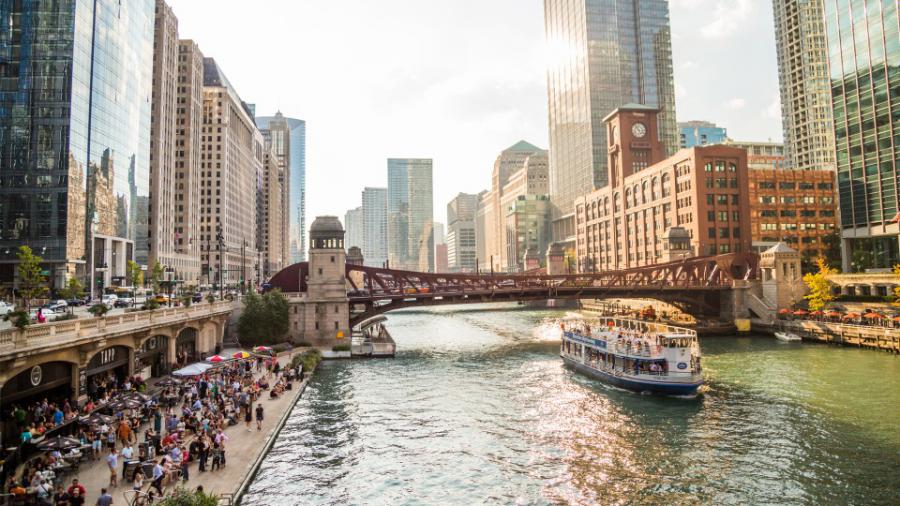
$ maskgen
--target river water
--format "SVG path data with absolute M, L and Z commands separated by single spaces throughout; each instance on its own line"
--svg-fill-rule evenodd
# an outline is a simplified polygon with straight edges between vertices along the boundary
M 387 324 L 399 346 L 396 359 L 324 362 L 300 400 L 244 500 L 244 505 L 298 505 L 661 504 L 900 504 L 900 357 L 874 351 L 812 344 L 782 343 L 768 337 L 707 338 L 701 341 L 707 385 L 697 399 L 660 398 L 617 390 L 562 367 L 552 320 L 564 313 L 498 305 L 437 308 L 424 311 L 391 313 Z

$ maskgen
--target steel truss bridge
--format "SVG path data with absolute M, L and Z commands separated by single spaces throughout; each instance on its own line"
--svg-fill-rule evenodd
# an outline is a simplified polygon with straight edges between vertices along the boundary
M 460 274 L 452 273 L 428 273 L 346 264 L 349 301 L 351 305 L 351 326 L 379 314 L 403 308 L 437 305 L 515 301 L 535 301 L 553 299 L 590 299 L 639 297 L 657 299 L 674 305 L 696 316 L 718 316 L 723 293 L 731 290 L 737 282 L 748 281 L 757 277 L 758 255 L 751 253 L 735 253 L 716 256 L 697 257 L 638 268 L 592 273 L 549 275 L 540 270 L 523 273 Z M 287 292 L 305 292 L 309 265 L 304 262 L 287 268 L 272 279 L 271 284 Z

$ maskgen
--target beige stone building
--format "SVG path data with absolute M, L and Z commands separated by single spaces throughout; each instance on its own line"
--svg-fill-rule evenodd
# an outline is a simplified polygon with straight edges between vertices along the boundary
M 508 245 L 509 238 L 507 214 L 519 198 L 528 195 L 545 195 L 549 193 L 549 172 L 547 152 L 524 141 L 520 142 L 501 152 L 494 164 L 491 189 L 480 195 L 476 217 L 476 241 L 480 240 L 481 244 L 475 245 L 478 252 L 478 265 L 481 270 L 491 270 L 502 272 L 515 271 L 520 259 L 512 258 L 510 251 L 517 251 Z
M 194 42 L 178 40 L 178 22 L 171 8 L 162 0 L 156 0 L 151 118 L 150 181 L 150 198 L 148 231 L 149 249 L 148 270 L 158 261 L 164 267 L 174 269 L 174 276 L 186 284 L 197 285 L 201 282 L 200 253 L 197 231 L 199 187 L 197 176 L 199 160 L 199 124 L 201 112 L 202 57 Z
M 260 230 L 260 246 L 262 258 L 261 270 L 263 279 L 268 279 L 283 268 L 287 257 L 284 213 L 286 209 L 283 200 L 286 195 L 285 188 L 285 168 L 281 158 L 277 154 L 275 147 L 271 142 L 265 142 L 264 171 L 261 211 L 262 226 Z
M 201 239 L 201 134 L 203 119 L 203 55 L 196 43 L 191 40 L 179 40 L 176 121 L 175 174 L 175 244 L 178 261 L 186 282 L 200 284 L 209 283 L 208 272 L 201 264 L 201 251 L 206 245 Z
M 264 161 L 264 139 L 256 127 L 248 106 L 243 102 L 214 59 L 207 56 L 204 60 L 203 122 L 201 134 L 201 221 L 204 241 L 210 241 L 211 249 L 203 254 L 203 262 L 212 264 L 214 285 L 221 279 L 225 287 L 238 288 L 242 282 L 256 282 L 258 275 L 258 200 L 260 196 Z

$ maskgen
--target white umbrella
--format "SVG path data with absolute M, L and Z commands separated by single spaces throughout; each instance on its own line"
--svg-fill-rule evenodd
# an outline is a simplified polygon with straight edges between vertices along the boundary
M 177 376 L 196 376 L 200 375 L 204 373 L 208 370 L 214 367 L 212 364 L 199 362 L 201 363 L 197 363 L 191 364 L 173 372 L 172 375 Z

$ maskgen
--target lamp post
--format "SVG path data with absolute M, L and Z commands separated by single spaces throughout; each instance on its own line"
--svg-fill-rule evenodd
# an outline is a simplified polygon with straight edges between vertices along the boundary
M 224 282 L 222 268 L 223 253 L 224 243 L 224 239 L 222 230 L 221 225 L 217 226 L 217 231 L 216 238 L 218 242 L 219 253 L 218 264 L 219 275 L 218 276 L 220 296 L 220 300 L 224 300 Z

